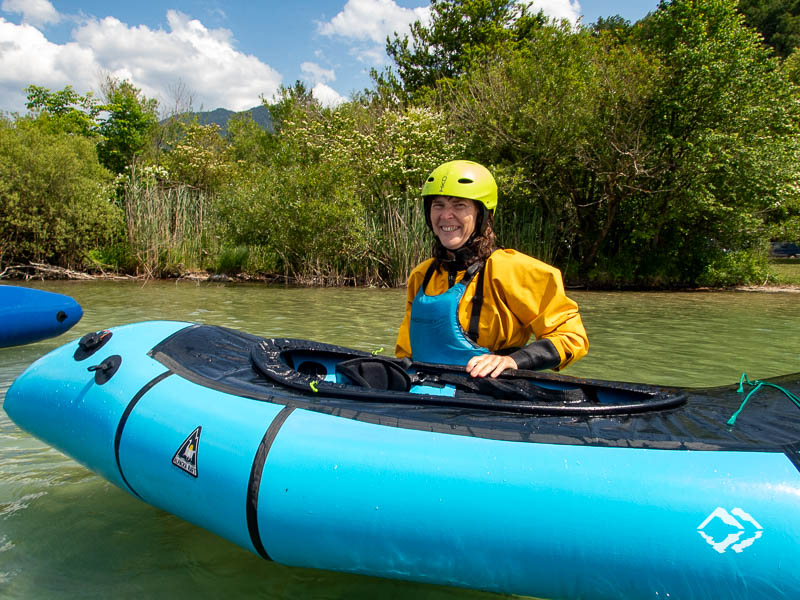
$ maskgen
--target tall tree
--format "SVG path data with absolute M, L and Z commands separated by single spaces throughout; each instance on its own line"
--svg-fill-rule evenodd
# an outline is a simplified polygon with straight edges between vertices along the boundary
M 91 137 L 97 134 L 99 125 L 97 120 L 102 108 L 91 92 L 84 95 L 79 94 L 69 85 L 62 90 L 53 92 L 42 86 L 31 85 L 26 88 L 27 98 L 26 106 L 37 118 L 39 125 L 54 133 L 61 132 L 76 134 L 86 137 Z
M 743 26 L 743 17 L 736 12 L 736 0 L 671 0 L 634 28 L 630 42 L 621 45 L 608 33 L 544 27 L 535 40 L 472 71 L 455 84 L 449 111 L 452 127 L 469 137 L 472 155 L 494 166 L 504 194 L 497 227 L 504 243 L 516 244 L 514 236 L 533 223 L 543 223 L 533 247 L 522 248 L 566 267 L 571 254 L 583 278 L 602 283 L 682 284 L 713 283 L 723 267 L 730 282 L 756 263 L 758 245 L 770 235 L 771 222 L 800 207 L 798 156 L 798 107 L 795 92 L 753 30 Z
M 432 88 L 439 80 L 454 78 L 464 74 L 472 63 L 489 55 L 500 45 L 528 39 L 547 20 L 541 11 L 535 14 L 530 11 L 530 2 L 520 2 L 516 0 L 432 0 L 430 21 L 426 23 L 418 21 L 411 25 L 410 35 L 401 36 L 395 33 L 393 39 L 387 38 L 386 52 L 395 64 L 396 73 L 390 70 L 381 75 L 372 72 L 379 85 L 388 85 L 412 99 L 421 90 Z
M 157 112 L 159 103 L 154 99 L 148 99 L 128 80 L 119 81 L 109 77 L 104 84 L 104 91 L 106 102 L 102 108 L 109 114 L 99 127 L 102 140 L 98 147 L 98 155 L 102 164 L 115 173 L 121 173 L 130 165 L 133 160 L 145 150 L 158 123 Z
M 653 150 L 642 134 L 657 68 L 638 49 L 619 44 L 611 34 L 548 26 L 525 48 L 514 52 L 458 81 L 450 108 L 454 127 L 470 138 L 472 155 L 495 166 L 503 193 L 503 205 L 498 214 L 498 231 L 503 242 L 564 266 L 571 257 L 582 263 L 584 271 L 590 271 L 618 220 L 621 207 L 640 191 L 652 185 L 653 170 L 647 164 Z M 536 223 L 541 223 L 539 232 L 524 234 Z

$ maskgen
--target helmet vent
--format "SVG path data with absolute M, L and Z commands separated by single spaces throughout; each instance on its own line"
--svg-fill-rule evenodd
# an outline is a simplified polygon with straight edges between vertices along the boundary
M 429 182 L 433 182 L 434 181 L 434 177 L 429 177 L 427 181 Z
M 460 178 L 457 183 L 464 184 L 474 183 L 475 182 L 471 179 L 467 178 Z

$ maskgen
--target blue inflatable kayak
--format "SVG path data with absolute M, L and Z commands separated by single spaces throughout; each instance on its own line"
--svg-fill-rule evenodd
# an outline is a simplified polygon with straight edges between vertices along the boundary
M 21 345 L 60 335 L 68 330 L 81 319 L 83 312 L 79 304 L 69 296 L 37 289 L 6 285 L 0 285 L 0 347 Z
M 763 382 L 728 426 L 746 396 L 736 386 L 683 390 L 518 371 L 493 381 L 472 379 L 456 368 L 382 358 L 336 346 L 292 339 L 264 339 L 221 327 L 172 322 L 146 322 L 89 334 L 48 354 L 29 367 L 9 389 L 4 410 L 20 426 L 146 502 L 210 530 L 265 558 L 285 564 L 557 599 L 793 599 L 800 598 L 800 436 L 800 374 Z

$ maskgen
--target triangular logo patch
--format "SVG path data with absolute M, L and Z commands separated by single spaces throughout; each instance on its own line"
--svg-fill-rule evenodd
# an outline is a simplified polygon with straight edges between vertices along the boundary
M 197 459 L 199 444 L 202 426 L 198 426 L 185 440 L 175 454 L 171 463 L 194 477 L 198 477 Z

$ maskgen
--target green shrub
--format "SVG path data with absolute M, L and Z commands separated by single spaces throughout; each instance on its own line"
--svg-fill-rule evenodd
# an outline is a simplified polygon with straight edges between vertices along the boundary
M 33 121 L 21 119 L 13 124 L 6 120 L 0 120 L 0 264 L 31 261 L 48 263 L 71 268 L 81 268 L 87 265 L 87 252 L 119 241 L 123 228 L 122 212 L 112 201 L 111 174 L 99 164 L 93 141 L 80 136 L 43 131 Z
M 707 265 L 705 270 L 698 279 L 698 285 L 717 287 L 750 284 L 766 284 L 772 282 L 776 279 L 770 272 L 769 265 L 766 253 L 760 250 L 740 250 L 721 253 Z
M 250 250 L 248 246 L 238 246 L 234 248 L 225 247 L 221 250 L 215 266 L 212 270 L 217 273 L 230 275 L 242 272 L 245 268 L 248 262 L 250 254 Z

